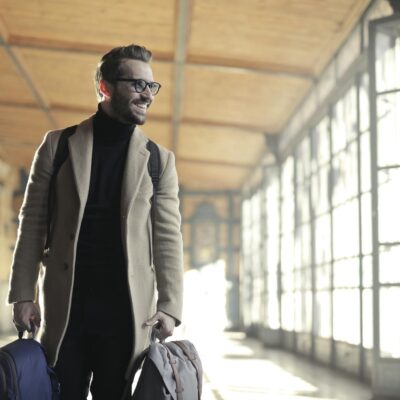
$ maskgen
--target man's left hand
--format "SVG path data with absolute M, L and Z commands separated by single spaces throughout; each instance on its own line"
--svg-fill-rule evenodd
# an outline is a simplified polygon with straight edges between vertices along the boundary
M 172 335 L 174 330 L 175 324 L 175 319 L 161 311 L 157 311 L 156 314 L 145 322 L 145 326 L 152 326 L 158 323 L 157 331 L 156 335 L 158 339 L 163 340 Z

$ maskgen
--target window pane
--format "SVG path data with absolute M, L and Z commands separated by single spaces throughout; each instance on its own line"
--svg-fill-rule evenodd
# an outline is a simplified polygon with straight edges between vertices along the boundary
M 333 210 L 333 241 L 334 259 L 349 257 L 359 254 L 359 229 L 358 206 L 357 200 L 354 200 Z
M 369 79 L 368 74 L 363 74 L 361 78 L 360 87 L 360 102 L 359 106 L 360 108 L 360 128 L 361 132 L 365 132 L 365 131 L 369 130 L 369 123 L 370 125 L 369 116 L 370 111 L 369 108 Z
M 400 92 L 396 93 L 378 96 L 377 101 L 377 105 L 378 121 L 377 125 L 378 135 L 378 166 L 399 165 L 400 133 Z
M 355 289 L 338 289 L 333 291 L 333 304 L 334 308 L 333 315 L 334 319 L 333 326 L 333 336 L 335 340 L 347 342 L 356 345 L 360 343 L 360 307 L 359 290 Z
M 283 272 L 285 272 L 293 270 L 294 260 L 293 255 L 294 251 L 293 238 L 293 233 L 290 232 L 289 234 L 283 236 L 281 246 L 282 246 L 281 251 L 281 268 Z
M 363 273 L 362 286 L 364 287 L 371 288 L 373 284 L 373 273 L 372 256 L 364 256 L 362 259 L 363 269 Z
M 282 328 L 289 331 L 293 331 L 294 327 L 294 296 L 292 292 L 288 293 L 284 293 L 282 296 Z
M 400 88 L 400 43 L 398 22 L 397 20 L 390 23 L 392 24 L 386 23 L 381 29 L 386 32 L 377 32 L 376 39 L 376 83 L 378 92 L 398 88 Z
M 316 268 L 316 287 L 318 290 L 323 289 L 329 289 L 331 286 L 331 265 L 329 264 L 325 264 L 327 265 L 320 266 Z
M 337 205 L 344 202 L 344 201 L 357 195 L 358 189 L 358 169 L 357 143 L 355 141 L 347 147 L 346 151 L 341 152 L 335 156 L 333 160 L 332 173 L 333 204 Z
M 340 261 L 334 263 L 333 267 L 334 275 L 334 287 L 337 288 L 354 287 L 358 287 L 360 283 L 359 272 L 359 258 L 351 258 L 353 259 L 348 259 Z
M 251 319 L 252 323 L 258 323 L 263 322 L 263 319 L 261 314 L 262 312 L 262 293 L 263 283 L 262 279 L 258 278 L 254 278 L 252 281 L 252 294 L 251 315 Z
M 268 326 L 272 329 L 279 329 L 280 327 L 279 314 L 279 305 L 278 296 L 277 292 L 274 292 L 269 289 L 268 295 L 267 298 L 267 326 Z M 272 279 L 269 279 L 269 283 L 270 281 Z
M 287 273 L 282 273 L 282 278 L 281 276 L 282 282 L 282 290 L 285 292 L 290 292 L 294 290 L 294 273 L 291 271 Z
M 311 313 L 312 309 L 312 295 L 310 290 L 305 292 L 295 292 L 295 330 L 298 332 L 311 332 L 312 324 L 312 317 Z
M 329 210 L 329 193 L 328 186 L 329 176 L 329 172 L 328 166 L 323 166 L 325 167 L 320 167 L 317 173 L 313 174 L 311 180 L 312 188 L 311 186 L 312 202 L 312 206 L 315 214 L 319 215 Z
M 327 214 L 319 217 L 315 220 L 315 261 L 317 265 L 322 264 L 331 260 L 331 245 L 330 240 L 331 236 L 330 223 L 330 216 L 331 215 Z
M 309 176 L 310 172 L 310 141 L 308 137 L 305 137 L 302 141 L 298 149 L 296 157 L 296 166 L 297 182 L 302 182 L 305 178 Z
M 311 246 L 310 225 L 302 225 L 296 228 L 295 249 L 295 268 L 301 268 L 299 267 L 309 266 L 311 263 Z
M 312 133 L 311 139 L 312 147 L 312 161 L 313 171 L 317 170 L 317 166 L 323 165 L 328 163 L 330 159 L 330 154 L 329 131 L 329 118 L 325 117 L 317 126 Z
M 362 254 L 372 254 L 372 228 L 371 197 L 371 193 L 367 193 L 362 195 L 361 200 L 361 205 L 362 219 L 361 223 L 362 233 Z
M 357 115 L 356 90 L 353 86 L 346 94 L 344 97 L 337 102 L 333 110 L 332 127 L 332 150 L 335 155 L 339 150 L 344 149 L 349 142 L 356 138 L 357 132 Z
M 400 319 L 395 317 L 393 308 L 400 304 L 400 287 L 393 287 L 391 288 L 380 288 L 380 348 L 382 357 L 400 358 Z
M 400 283 L 400 246 L 380 246 L 379 263 L 379 279 L 380 283 Z
M 372 304 L 373 306 L 372 300 L 373 302 L 372 293 L 372 289 L 363 290 L 363 347 L 368 349 L 372 349 L 373 345 L 373 311 Z
M 316 312 L 315 323 L 315 333 L 319 336 L 327 338 L 331 338 L 331 311 L 330 292 L 326 291 L 317 291 L 316 294 L 316 309 L 315 314 Z
M 310 215 L 309 192 L 309 184 L 308 180 L 299 184 L 298 183 L 296 194 L 297 192 L 296 207 L 296 220 L 298 224 L 309 221 L 310 219 Z
M 361 173 L 361 191 L 364 192 L 371 190 L 371 157 L 370 136 L 370 132 L 368 131 L 361 135 L 360 140 L 360 145 L 361 149 L 360 153 Z
M 379 234 L 379 242 L 395 242 L 400 241 L 400 192 L 400 168 L 395 169 L 391 169 L 379 171 L 378 176 L 379 186 L 378 190 Z

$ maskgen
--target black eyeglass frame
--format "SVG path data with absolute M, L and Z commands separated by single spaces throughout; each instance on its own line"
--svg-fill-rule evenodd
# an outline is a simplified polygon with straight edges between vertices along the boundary
M 139 79 L 127 78 L 120 77 L 122 78 L 116 78 L 111 81 L 114 82 L 126 82 L 133 83 L 135 90 L 137 93 L 141 93 L 145 91 L 147 86 L 148 88 L 149 86 L 150 91 L 153 95 L 157 95 L 159 91 L 162 86 L 160 83 L 154 81 L 152 82 L 148 82 L 143 79 Z M 143 90 L 138 90 L 137 82 L 139 82 L 140 81 L 145 82 L 145 86 L 144 86 Z M 155 84 L 157 88 L 157 89 L 154 93 L 152 90 L 152 86 L 150 86 Z

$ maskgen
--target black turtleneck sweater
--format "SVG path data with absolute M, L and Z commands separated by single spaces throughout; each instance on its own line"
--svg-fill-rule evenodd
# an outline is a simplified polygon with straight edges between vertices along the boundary
M 77 264 L 82 267 L 108 268 L 112 265 L 123 263 L 123 255 L 120 220 L 121 186 L 127 151 L 130 139 L 135 126 L 124 124 L 108 116 L 99 106 L 98 111 L 95 115 L 93 122 L 93 151 L 89 192 L 79 236 L 77 256 Z
M 107 115 L 99 105 L 93 121 L 93 149 L 89 192 L 78 239 L 74 291 L 71 314 L 70 329 L 71 334 L 106 334 L 130 327 L 130 306 L 128 290 L 126 265 L 122 242 L 120 209 L 122 180 L 129 143 L 135 126 L 123 124 Z

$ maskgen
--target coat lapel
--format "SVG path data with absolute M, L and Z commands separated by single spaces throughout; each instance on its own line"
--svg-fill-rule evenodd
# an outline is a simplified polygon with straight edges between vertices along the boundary
M 127 216 L 136 197 L 141 182 L 147 167 L 150 154 L 146 147 L 147 140 L 140 128 L 136 127 L 130 141 L 127 156 L 122 184 L 121 203 L 121 214 Z
M 72 167 L 78 194 L 79 196 L 81 207 L 85 207 L 89 190 L 92 157 L 93 141 L 93 116 L 79 124 L 75 133 L 69 139 L 69 150 Z

